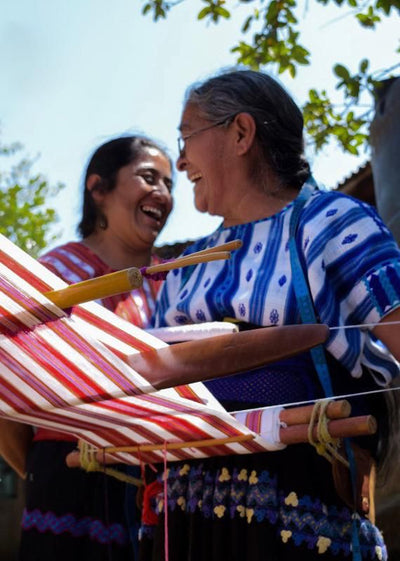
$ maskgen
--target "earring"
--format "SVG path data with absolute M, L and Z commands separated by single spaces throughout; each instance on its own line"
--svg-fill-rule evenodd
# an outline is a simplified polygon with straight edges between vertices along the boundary
M 107 220 L 104 214 L 100 214 L 98 221 L 99 228 L 103 230 L 106 230 L 108 226 Z

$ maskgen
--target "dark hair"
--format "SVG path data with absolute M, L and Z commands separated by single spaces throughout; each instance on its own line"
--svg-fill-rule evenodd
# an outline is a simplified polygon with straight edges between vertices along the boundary
M 173 170 L 172 161 L 164 149 L 154 141 L 144 136 L 126 136 L 113 139 L 105 143 L 96 149 L 91 158 L 87 166 L 83 184 L 83 203 L 81 220 L 78 226 L 78 231 L 83 239 L 93 233 L 99 221 L 105 221 L 105 217 L 103 217 L 100 210 L 93 200 L 92 194 L 87 188 L 87 181 L 90 175 L 96 174 L 101 177 L 93 189 L 99 189 L 106 192 L 111 192 L 116 186 L 116 182 L 118 171 L 123 167 L 134 161 L 143 154 L 147 148 L 154 148 L 160 151 L 168 160 Z
M 256 124 L 258 144 L 262 152 L 263 160 L 259 162 L 257 173 L 261 174 L 264 169 L 264 163 L 268 164 L 285 185 L 300 188 L 310 173 L 310 167 L 304 155 L 303 122 L 303 117 L 300 109 L 282 86 L 267 74 L 249 70 L 230 70 L 209 79 L 203 83 L 193 85 L 186 93 L 185 102 L 197 105 L 203 117 L 212 122 L 220 122 L 226 120 L 228 124 L 238 113 L 245 112 L 252 116 Z

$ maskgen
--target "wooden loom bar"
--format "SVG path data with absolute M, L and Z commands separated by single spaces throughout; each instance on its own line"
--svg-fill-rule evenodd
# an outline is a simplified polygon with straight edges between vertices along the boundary
M 156 265 L 150 266 L 146 268 L 146 273 L 150 274 L 154 274 L 160 272 L 165 272 L 184 267 L 213 261 L 230 259 L 230 251 L 213 251 L 208 253 L 194 254 L 184 256 L 173 261 L 163 263 Z
M 141 453 L 162 450 L 176 450 L 184 448 L 198 448 L 210 446 L 216 446 L 252 440 L 254 435 L 248 434 L 235 437 L 230 437 L 219 439 L 210 439 L 198 441 L 164 443 L 117 447 L 106 447 L 96 452 L 96 459 L 101 463 L 108 464 L 115 463 L 115 459 L 109 456 L 114 453 Z M 370 415 L 356 417 L 332 420 L 328 424 L 328 433 L 332 439 L 349 437 L 364 436 L 374 434 L 377 428 L 376 419 Z M 301 424 L 280 428 L 279 432 L 280 436 L 280 441 L 282 444 L 289 445 L 308 442 L 308 424 Z M 79 452 L 72 452 L 66 457 L 66 462 L 69 467 L 80 467 Z M 313 437 L 316 441 L 318 437 L 317 427 L 313 427 Z
M 334 439 L 352 437 L 363 436 L 375 434 L 377 427 L 376 419 L 370 415 L 332 420 L 328 422 L 328 430 L 330 437 Z M 280 429 L 280 441 L 284 444 L 292 444 L 308 442 L 308 434 L 309 424 L 299 424 Z M 313 426 L 313 438 L 318 441 L 318 431 L 317 426 Z
M 314 409 L 314 405 L 308 405 L 306 406 L 302 406 L 283 409 L 280 414 L 280 421 L 288 426 L 304 424 L 310 422 L 312 413 Z M 351 404 L 346 400 L 339 400 L 335 401 L 330 401 L 326 409 L 325 414 L 328 419 L 337 419 L 349 417 L 351 412 Z
M 168 346 L 161 349 L 147 351 L 130 355 L 128 361 L 131 367 L 148 381 L 154 388 L 158 390 L 233 374 L 243 371 L 254 369 L 308 350 L 314 346 L 325 342 L 329 334 L 329 328 L 323 324 L 302 324 L 274 327 L 268 327 L 228 334 L 186 342 Z
M 206 254 L 208 254 L 220 251 L 232 251 L 240 248 L 243 244 L 241 240 L 237 239 L 235 240 L 219 245 L 212 248 L 209 248 L 195 252 L 195 253 L 190 254 L 190 256 L 196 256 Z
M 255 439 L 253 434 L 245 434 L 236 436 L 217 439 L 209 439 L 197 441 L 179 442 L 175 442 L 167 443 L 142 445 L 131 447 L 128 446 L 119 448 L 120 447 L 108 447 L 104 448 L 104 451 L 109 454 L 117 452 L 144 452 L 167 449 L 168 450 L 176 450 L 184 448 L 198 448 L 212 446 L 218 446 L 233 443 L 238 443 Z
M 107 447 L 100 449 L 96 452 L 96 458 L 100 463 L 109 464 L 115 463 L 115 460 L 109 455 L 117 452 L 128 452 L 132 453 L 139 452 L 145 452 L 161 450 L 176 450 L 189 447 L 190 448 L 199 448 L 203 447 L 224 445 L 232 443 L 238 443 L 255 439 L 253 434 L 245 434 L 233 437 L 229 437 L 217 439 L 207 439 L 199 441 L 178 442 L 155 444 L 147 444 L 136 446 L 114 447 Z M 80 467 L 80 456 L 79 452 L 71 452 L 66 457 L 66 463 L 68 467 Z
M 45 296 L 60 308 L 65 309 L 89 301 L 101 299 L 110 296 L 127 292 L 142 286 L 143 280 L 143 275 L 139 269 L 133 267 L 70 285 L 60 290 L 55 290 L 44 293 Z M 147 267 L 146 274 L 154 274 L 164 272 L 191 265 L 218 260 L 225 260 L 230 258 L 230 251 L 213 251 L 208 253 L 197 255 L 194 254 L 177 259 L 173 261 Z

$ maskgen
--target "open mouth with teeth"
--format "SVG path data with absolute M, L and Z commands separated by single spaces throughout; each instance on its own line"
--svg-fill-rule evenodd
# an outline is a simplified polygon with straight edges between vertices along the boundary
M 195 183 L 197 181 L 202 178 L 202 174 L 198 172 L 191 175 L 190 174 L 189 179 L 190 181 Z
M 150 205 L 142 205 L 141 208 L 142 212 L 151 218 L 158 221 L 162 220 L 164 213 L 161 209 Z

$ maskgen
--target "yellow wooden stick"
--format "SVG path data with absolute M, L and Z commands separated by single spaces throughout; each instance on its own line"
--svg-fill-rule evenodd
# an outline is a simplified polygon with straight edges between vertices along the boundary
M 143 281 L 143 277 L 139 269 L 133 267 L 70 285 L 63 289 L 47 292 L 44 295 L 60 308 L 64 309 L 89 301 L 101 299 L 110 296 L 127 292 L 142 286 Z M 173 261 L 147 267 L 146 274 L 152 274 L 169 271 L 174 269 L 205 262 L 230 259 L 230 255 L 229 251 L 213 251 L 217 248 L 212 248 L 213 252 L 197 255 L 194 254 L 177 259 Z
M 138 268 L 131 268 L 73 284 L 63 289 L 48 292 L 43 295 L 45 296 L 60 308 L 65 309 L 84 302 L 95 300 L 130 291 L 135 288 L 141 287 L 143 282 L 143 277 Z

